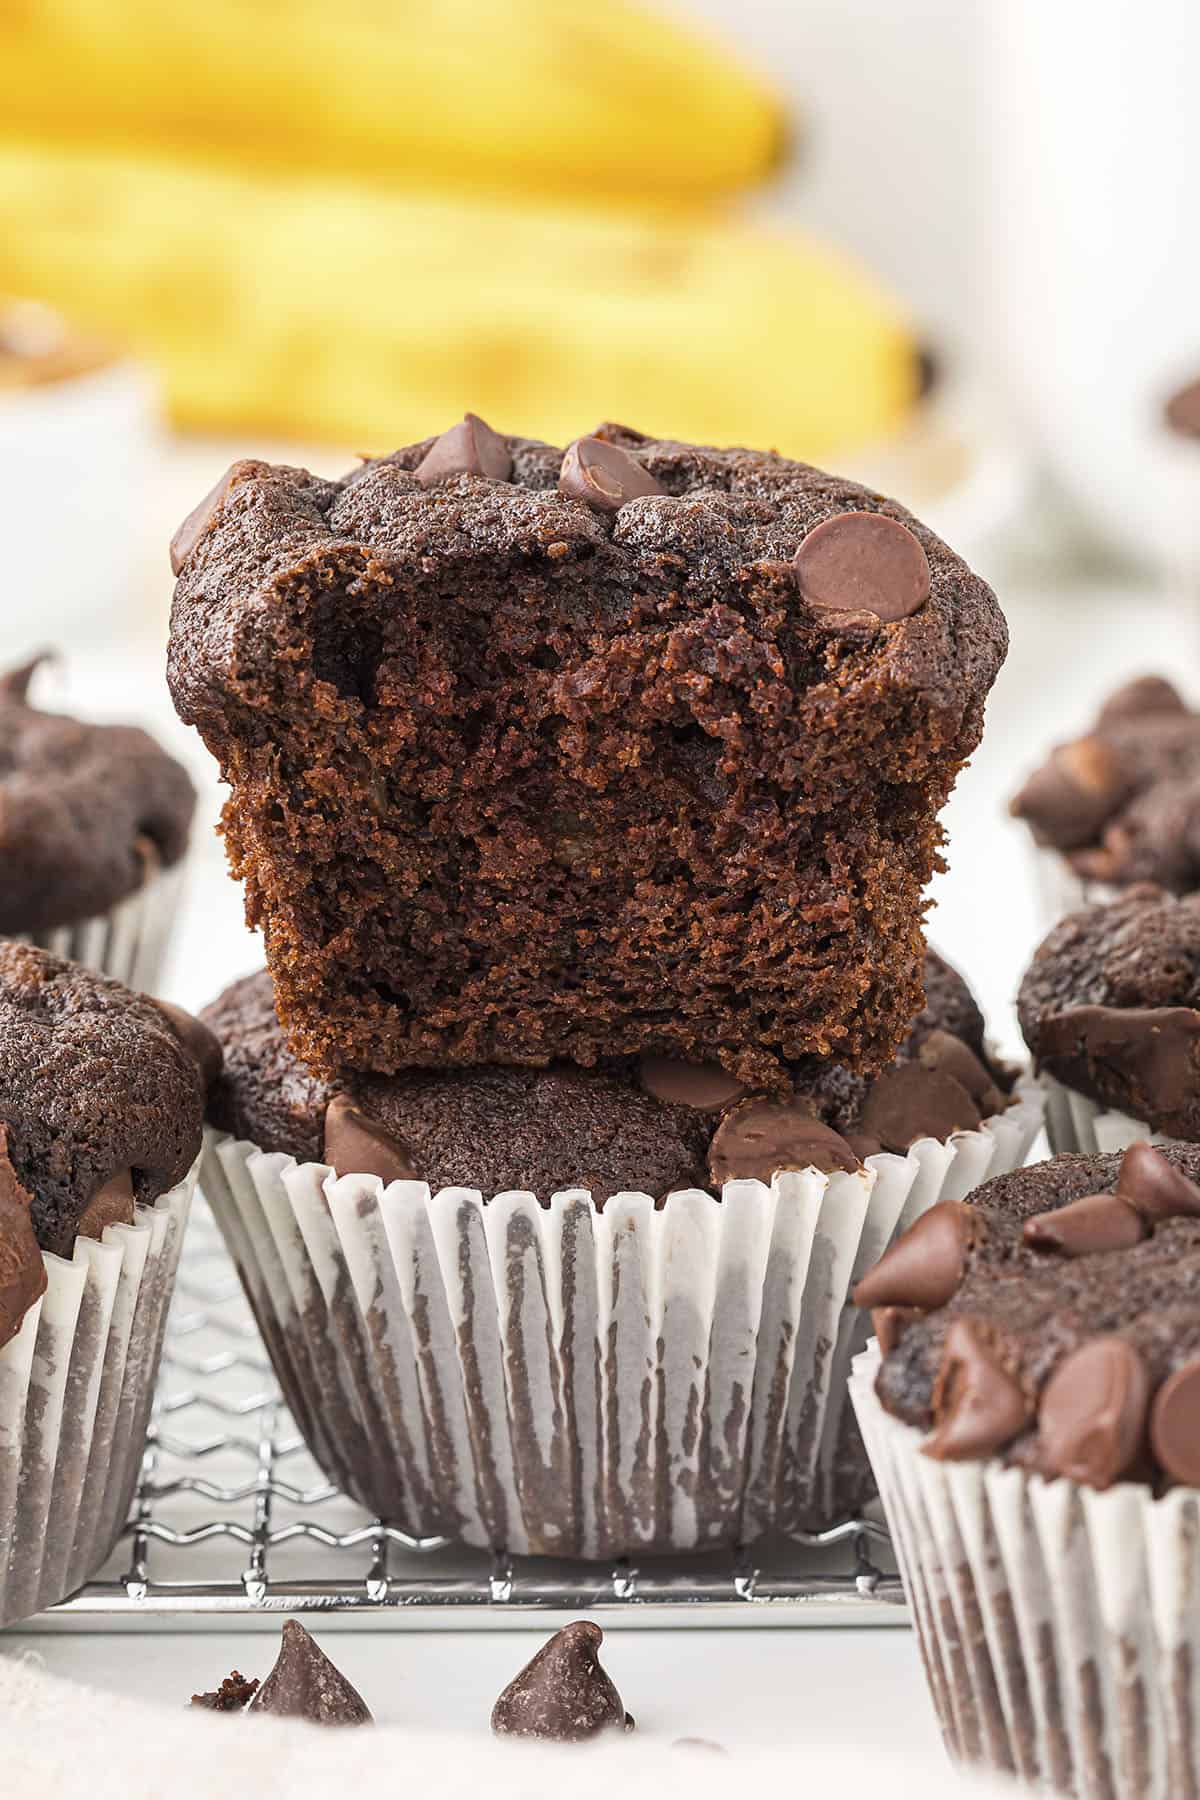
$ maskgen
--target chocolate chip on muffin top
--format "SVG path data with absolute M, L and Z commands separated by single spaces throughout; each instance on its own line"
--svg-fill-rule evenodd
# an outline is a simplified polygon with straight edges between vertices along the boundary
M 619 1191 L 647 1191 L 660 1197 L 680 1188 L 716 1188 L 737 1177 L 768 1181 L 779 1169 L 855 1170 L 863 1158 L 884 1148 L 904 1152 L 915 1139 L 973 1128 L 1008 1104 L 1007 1077 L 987 1056 L 981 1015 L 960 975 L 931 951 L 926 959 L 927 1001 L 893 1066 L 874 1079 L 812 1060 L 789 1069 L 790 1087 L 763 1094 L 745 1085 L 716 1064 L 696 1064 L 658 1057 L 616 1059 L 591 1070 L 566 1065 L 408 1071 L 392 1076 L 352 1074 L 331 1082 L 312 1076 L 292 1055 L 276 1018 L 267 971 L 234 984 L 203 1015 L 224 1049 L 224 1073 L 213 1089 L 209 1115 L 215 1124 L 261 1147 L 331 1164 L 339 1172 L 476 1187 L 489 1195 L 508 1190 L 533 1191 L 544 1200 L 564 1188 L 585 1187 L 600 1201 Z
M 151 1202 L 183 1178 L 199 1152 L 206 1082 L 197 1051 L 212 1069 L 220 1049 L 195 1019 L 188 1022 L 186 1042 L 176 1008 L 170 1018 L 152 1001 L 115 982 L 22 943 L 0 942 L 0 1310 L 0 1338 L 12 1335 L 41 1286 L 40 1251 L 69 1255 L 78 1234 L 100 1236 L 107 1224 L 133 1221 L 135 1204 Z
M 1161 1133 L 1200 1139 L 1200 893 L 1177 898 L 1150 884 L 1139 884 L 1108 904 L 1086 908 L 1061 920 L 1041 944 L 1021 984 L 1018 1007 L 1022 1033 L 1039 1066 L 1071 1090 L 1127 1113 Z
M 188 774 L 143 731 L 127 726 L 88 724 L 35 709 L 27 695 L 41 656 L 0 678 L 0 934 L 47 930 L 98 915 L 140 887 L 157 868 L 177 862 L 185 851 L 195 798 Z
M 965 1203 L 944 1201 L 929 1210 L 858 1285 L 854 1300 L 871 1309 L 883 1357 L 876 1389 L 886 1411 L 931 1433 L 925 1453 L 948 1461 L 1000 1456 L 1013 1465 L 1103 1488 L 1121 1479 L 1200 1485 L 1200 1147 L 1138 1144 L 1119 1156 L 1062 1156 L 986 1183 Z
M 1056 748 L 1012 800 L 1011 811 L 1027 822 L 1038 842 L 1061 851 L 1077 874 L 1086 879 L 1122 886 L 1148 879 L 1178 893 L 1200 886 L 1200 714 L 1190 710 L 1169 681 L 1149 675 L 1126 684 L 1109 698 L 1087 735 Z

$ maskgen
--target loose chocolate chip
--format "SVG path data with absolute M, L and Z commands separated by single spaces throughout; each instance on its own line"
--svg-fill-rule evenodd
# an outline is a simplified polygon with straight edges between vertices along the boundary
M 976 1129 L 982 1116 L 978 1105 L 954 1075 L 925 1068 L 919 1061 L 892 1066 L 872 1082 L 862 1106 L 860 1123 L 864 1131 L 880 1140 L 886 1149 L 903 1154 L 917 1140 L 928 1137 L 944 1142 L 954 1131 Z
M 1200 1216 L 1200 1189 L 1148 1142 L 1140 1141 L 1129 1146 L 1123 1157 L 1115 1192 L 1146 1220 L 1152 1223 L 1176 1217 Z
M 206 1088 L 211 1088 L 221 1073 L 223 1062 L 223 1054 L 220 1042 L 215 1035 L 203 1022 L 187 1011 L 169 1002 L 158 1000 L 156 1003 L 174 1032 L 197 1064 Z
M 1104 1063 L 1142 1092 L 1166 1131 L 1173 1117 L 1189 1111 L 1194 1100 L 1200 1057 L 1200 1010 L 1188 1007 L 1126 1008 L 1091 1005 L 1071 1008 L 1043 1020 L 1038 1048 L 1040 1064 L 1069 1085 L 1072 1074 L 1081 1074 L 1086 1084 L 1088 1061 Z
M 1196 380 L 1177 391 L 1167 401 L 1164 410 L 1164 417 L 1169 428 L 1179 434 L 1188 437 L 1200 437 L 1200 380 Z
M 34 674 L 44 663 L 58 661 L 57 653 L 50 651 L 41 651 L 23 664 L 0 674 L 0 702 L 10 702 L 20 705 L 27 704 L 29 688 Z
M 631 1729 L 632 1725 L 614 1683 L 599 1663 L 598 1652 L 604 1636 L 600 1628 L 590 1621 L 577 1621 L 561 1629 L 539 1650 L 498 1697 L 491 1716 L 492 1732 L 546 1741 L 581 1742 L 607 1731 Z
M 170 562 L 172 573 L 178 576 L 198 543 L 219 512 L 229 492 L 243 480 L 260 472 L 264 464 L 242 458 L 231 465 L 175 531 L 170 544 Z
M 872 1326 L 882 1355 L 889 1355 L 899 1344 L 910 1325 L 924 1316 L 919 1308 L 890 1305 L 877 1307 L 871 1313 Z
M 884 1254 L 876 1265 L 859 1281 L 852 1296 L 855 1305 L 864 1309 L 893 1306 L 931 1310 L 946 1303 L 957 1291 L 963 1277 L 967 1254 L 982 1223 L 979 1215 L 961 1201 L 949 1200 L 933 1204 Z
M 999 1363 L 980 1327 L 966 1318 L 955 1319 L 946 1337 L 942 1361 L 933 1396 L 936 1429 L 924 1447 L 924 1454 L 939 1460 L 968 1460 L 989 1455 L 1009 1443 L 1023 1431 L 1033 1415 L 1033 1405 L 1021 1386 Z
M 394 1181 L 415 1179 L 415 1167 L 408 1148 L 383 1125 L 363 1112 L 347 1094 L 334 1094 L 327 1107 L 324 1122 L 324 1159 L 339 1176 L 354 1174 L 378 1176 L 386 1185 Z
M 745 1094 L 745 1086 L 716 1063 L 695 1064 L 663 1057 L 649 1056 L 643 1058 L 638 1069 L 641 1087 L 652 1097 L 666 1104 L 683 1105 L 705 1112 L 716 1112 Z
M 1174 1371 L 1155 1396 L 1150 1419 L 1150 1441 L 1155 1458 L 1174 1481 L 1189 1487 L 1200 1487 L 1200 1358 L 1193 1358 Z
M 1133 1346 L 1117 1336 L 1103 1336 L 1084 1344 L 1061 1363 L 1044 1389 L 1039 1410 L 1038 1465 L 1043 1471 L 1103 1490 L 1132 1468 L 1144 1450 L 1150 1381 L 1143 1360 Z
M 1148 1225 L 1131 1204 L 1117 1193 L 1084 1196 L 1053 1211 L 1027 1219 L 1023 1228 L 1024 1240 L 1034 1249 L 1059 1253 L 1069 1258 L 1132 1248 L 1148 1234 Z
M 0 1124 L 0 1349 L 17 1335 L 25 1315 L 46 1290 L 47 1280 L 43 1258 L 35 1236 L 31 1217 L 32 1197 L 20 1182 L 10 1156 L 9 1126 Z
M 302 1625 L 292 1619 L 284 1622 L 278 1659 L 247 1708 L 247 1712 L 305 1719 L 316 1724 L 331 1726 L 355 1726 L 373 1723 L 372 1715 L 355 1688 L 328 1659 Z
M 635 457 L 618 446 L 593 435 L 576 440 L 565 452 L 558 480 L 558 491 L 566 497 L 583 501 L 596 512 L 615 514 L 631 499 L 662 494 L 666 491 Z
M 136 1213 L 131 1171 L 127 1168 L 117 1171 L 105 1181 L 89 1201 L 78 1222 L 77 1235 L 99 1240 L 109 1224 L 133 1224 Z
M 963 1087 L 985 1117 L 1003 1110 L 1008 1102 L 988 1069 L 969 1045 L 953 1033 L 938 1029 L 930 1032 L 920 1045 L 917 1058 L 922 1067 L 951 1077 Z
M 843 512 L 820 523 L 806 535 L 795 555 L 794 566 L 801 595 L 810 606 L 842 613 L 869 613 L 886 622 L 895 622 L 916 613 L 930 594 L 930 571 L 923 545 L 905 525 L 885 514 L 869 512 Z
M 217 1690 L 193 1695 L 190 1702 L 192 1706 L 220 1712 L 242 1712 L 259 1687 L 258 1679 L 247 1679 L 235 1669 L 221 1683 Z
M 1175 687 L 1165 678 L 1151 675 L 1135 679 L 1115 691 L 1104 703 L 1098 716 L 1098 723 L 1102 726 L 1161 713 L 1184 713 L 1187 709 L 1185 703 Z
M 1065 851 L 1090 845 L 1128 793 L 1128 780 L 1117 752 L 1099 737 L 1086 737 L 1054 749 L 1046 763 L 1033 774 L 1011 802 L 1010 812 L 1028 822 L 1037 840 Z
M 815 1168 L 825 1173 L 852 1172 L 859 1167 L 858 1159 L 845 1140 L 795 1102 L 754 1098 L 740 1103 L 725 1114 L 707 1152 L 710 1175 L 717 1187 L 734 1179 L 756 1179 L 768 1184 L 778 1171 Z
M 476 415 L 468 412 L 461 422 L 440 435 L 430 447 L 414 472 L 418 482 L 427 487 L 453 476 L 465 473 L 507 482 L 512 473 L 512 455 L 505 440 Z

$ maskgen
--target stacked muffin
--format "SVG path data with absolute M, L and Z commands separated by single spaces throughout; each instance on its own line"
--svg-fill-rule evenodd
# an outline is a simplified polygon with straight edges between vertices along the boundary
M 955 975 L 935 960 L 923 1014 L 922 893 L 938 853 L 937 813 L 978 733 L 1006 636 L 993 596 L 934 535 L 883 498 L 773 455 L 695 448 L 608 426 L 562 450 L 496 434 L 473 418 L 335 482 L 259 463 L 237 463 L 177 533 L 169 682 L 181 717 L 199 728 L 231 786 L 224 831 L 271 971 L 231 989 L 208 1014 L 227 1054 L 205 1179 L 297 1419 L 322 1464 L 365 1504 L 405 1527 L 513 1549 L 597 1554 L 720 1543 L 827 1522 L 845 1503 L 842 1405 L 855 1327 L 847 1290 L 905 1221 L 1022 1157 L 1037 1119 L 986 1057 L 977 1010 Z

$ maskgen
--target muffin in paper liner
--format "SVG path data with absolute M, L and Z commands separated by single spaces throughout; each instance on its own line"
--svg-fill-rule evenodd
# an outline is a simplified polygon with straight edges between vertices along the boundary
M 27 1313 L 16 1336 L 0 1350 L 0 1625 L 7 1625 L 56 1604 L 88 1578 L 105 1561 L 125 1522 L 138 1477 L 172 1289 L 198 1166 L 152 1206 L 138 1206 L 135 1224 L 107 1226 L 101 1241 L 78 1237 L 70 1260 L 44 1253 L 48 1289 Z
M 1045 1115 L 1047 1136 L 1052 1154 L 1068 1152 L 1102 1153 L 1123 1151 L 1135 1142 L 1145 1140 L 1159 1145 L 1185 1141 L 1153 1131 L 1150 1125 L 1069 1089 L 1044 1071 L 1038 1079 L 1045 1096 Z
M 8 934 L 16 940 L 25 942 L 122 982 L 133 991 L 155 995 L 181 895 L 185 863 L 151 870 L 142 886 L 104 913 L 77 923 L 34 932 Z
M 939 1462 L 921 1454 L 926 1434 L 886 1414 L 874 1392 L 880 1357 L 874 1345 L 855 1361 L 849 1388 L 891 1530 L 933 1700 L 948 1748 L 956 1759 L 989 1765 L 1084 1800 L 1187 1800 L 1200 1792 L 1200 1491 L 1177 1487 L 1156 1500 L 1150 1487 L 1125 1482 L 1102 1493 L 1065 1479 L 1047 1480 L 995 1461 Z
M 802 1532 L 825 1527 L 869 1497 L 869 1477 L 844 1400 L 851 1359 L 870 1329 L 847 1296 L 896 1234 L 939 1198 L 960 1198 L 986 1178 L 1022 1164 L 1042 1121 L 1037 1091 L 1022 1091 L 1012 1107 L 977 1130 L 919 1142 L 904 1156 L 880 1154 L 854 1174 L 780 1173 L 770 1185 L 734 1180 L 716 1197 L 694 1189 L 674 1193 L 660 1207 L 646 1194 L 616 1194 L 598 1209 L 584 1190 L 561 1191 L 542 1207 L 531 1193 L 502 1193 L 485 1203 L 478 1191 L 347 1175 L 208 1130 L 201 1177 L 297 1424 L 325 1472 L 372 1512 L 416 1536 L 447 1535 L 482 1547 L 593 1558 L 732 1545 L 773 1531 Z

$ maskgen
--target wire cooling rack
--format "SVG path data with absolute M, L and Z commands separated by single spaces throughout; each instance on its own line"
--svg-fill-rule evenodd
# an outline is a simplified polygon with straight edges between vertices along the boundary
M 848 1522 L 816 1537 L 721 1554 L 600 1564 L 490 1555 L 435 1539 L 420 1541 L 371 1517 L 323 1478 L 293 1427 L 211 1214 L 198 1198 L 189 1227 L 138 1493 L 126 1532 L 98 1578 L 35 1623 L 38 1629 L 95 1630 L 268 1625 L 278 1613 L 321 1613 L 324 1630 L 343 1620 L 394 1628 L 504 1627 L 532 1609 L 548 1615 L 619 1608 L 622 1624 L 812 1625 L 906 1623 L 907 1616 L 884 1528 L 870 1518 Z

